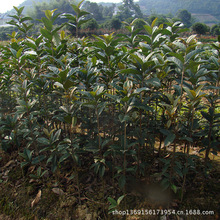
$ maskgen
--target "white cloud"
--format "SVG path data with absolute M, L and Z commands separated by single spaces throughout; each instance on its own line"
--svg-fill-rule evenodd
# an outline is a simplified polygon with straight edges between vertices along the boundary
M 23 1 L 24 3 L 24 0 L 1 0 L 0 14 L 1 13 L 3 13 L 12 9 L 13 9 L 13 6 L 17 6 L 15 7 L 19 6 Z

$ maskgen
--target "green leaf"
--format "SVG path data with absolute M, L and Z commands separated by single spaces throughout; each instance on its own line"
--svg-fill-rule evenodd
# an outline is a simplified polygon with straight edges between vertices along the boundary
M 65 18 L 70 20 L 71 21 L 75 23 L 76 21 L 76 17 L 71 14 L 67 13 L 62 14 L 62 17 L 66 17 Z
M 51 21 L 47 19 L 44 17 L 41 19 L 45 26 L 47 30 L 52 31 L 53 26 Z
M 41 137 L 42 138 L 37 138 L 37 142 L 41 144 L 46 146 L 51 144 L 50 143 L 50 142 L 47 138 Z
M 165 147 L 166 146 L 170 146 L 168 145 L 172 144 L 176 137 L 176 135 L 172 133 L 170 133 L 166 138 L 164 142 Z
M 150 89 L 146 87 L 141 87 L 143 88 L 138 88 L 134 90 L 134 93 L 138 94 L 144 91 L 149 91 Z
M 14 6 L 13 7 L 17 12 L 18 16 L 20 16 L 21 15 L 24 8 L 24 6 L 20 8 L 18 8 Z
M 126 195 L 123 195 L 119 197 L 117 201 L 117 205 L 120 205 L 121 202 L 125 196 Z
M 177 174 L 181 177 L 183 177 L 183 174 L 181 170 L 177 167 L 174 168 L 174 169 Z
M 129 121 L 130 119 L 129 115 L 121 115 L 123 114 L 119 115 L 119 119 L 121 123 Z
M 56 82 L 55 81 L 54 86 L 57 86 L 59 88 L 64 89 L 64 87 L 60 82 Z
M 123 87 L 124 90 L 128 91 L 133 88 L 133 82 L 130 80 L 128 80 L 124 82 Z
M 101 94 L 104 90 L 104 86 L 99 86 L 95 87 L 93 91 L 94 91 L 97 96 Z
M 141 74 L 141 72 L 139 70 L 135 69 L 134 69 L 128 68 L 130 69 L 125 69 L 121 70 L 121 73 L 130 74 Z
M 16 56 L 17 59 L 20 57 L 23 50 L 23 48 L 21 48 L 17 51 Z
M 79 18 L 86 17 L 84 16 L 91 14 L 88 12 L 84 11 L 80 11 L 78 15 Z M 86 21 L 90 20 L 92 19 L 90 19 L 88 19 L 84 21 L 88 22 Z M 79 20 L 82 21 L 84 20 Z
M 40 31 L 42 35 L 50 41 L 52 41 L 53 36 L 51 34 L 48 30 L 44 29 L 41 29 Z
M 186 51 L 186 47 L 185 44 L 182 43 L 178 41 L 177 41 L 173 43 L 175 45 L 181 49 L 181 50 L 185 52 Z
M 72 118 L 71 115 L 67 115 L 64 117 L 64 121 L 69 124 L 73 123 L 72 122 Z
M 190 99 L 190 100 L 194 100 L 196 96 L 196 92 L 193 90 L 191 90 L 186 87 L 184 87 L 184 91 L 185 90 L 187 94 Z
M 195 39 L 197 35 L 192 35 L 190 36 L 189 36 L 186 42 L 188 44 L 189 44 Z
M 145 35 L 140 35 L 139 37 L 141 38 L 149 44 L 153 43 L 152 42 L 151 38 L 149 36 Z M 143 42 L 142 45 L 140 41 L 140 45 L 146 47 L 146 45 L 144 46 Z
M 119 182 L 119 187 L 122 189 L 125 185 L 126 181 L 126 178 L 123 174 L 121 177 L 120 175 Z
M 54 173 L 56 171 L 57 167 L 57 155 L 53 155 L 52 157 L 52 161 L 51 159 L 52 164 L 51 171 Z
M 215 65 L 218 69 L 220 66 L 220 64 L 217 57 L 211 56 L 210 59 Z M 220 36 L 220 35 L 219 34 L 219 36 Z
M 201 113 L 204 118 L 210 123 L 212 122 L 212 118 L 210 114 L 207 113 L 202 111 Z
M 163 190 L 165 190 L 170 186 L 170 182 L 168 178 L 164 178 L 161 182 L 162 187 L 163 185 Z
M 117 201 L 114 199 L 110 197 L 107 198 L 110 203 L 112 207 L 110 208 L 109 206 L 109 210 L 110 209 L 117 207 Z
M 105 103 L 100 103 L 98 107 L 98 115 L 102 115 L 101 114 L 105 108 L 106 107 L 106 103 L 104 102 Z
M 55 45 L 58 46 L 60 43 L 60 37 L 58 33 L 56 32 L 54 33 L 53 31 L 53 36 L 55 41 Z
M 176 64 L 178 68 L 180 68 L 182 71 L 183 67 L 183 63 L 181 62 L 182 61 L 175 57 L 168 57 L 167 60 Z
M 15 49 L 11 48 L 9 48 L 14 57 L 16 57 L 17 53 L 17 51 Z
M 147 25 L 145 25 L 143 26 L 145 30 L 146 30 L 149 35 L 153 34 L 152 33 L 152 29 L 151 26 Z
M 59 159 L 59 163 L 61 163 L 67 159 L 67 158 L 71 156 L 69 155 L 71 154 L 67 153 L 65 154 Z
M 35 157 L 32 162 L 32 164 L 38 164 L 39 163 L 47 157 L 45 155 L 41 155 L 36 157 Z
M 69 80 L 66 80 L 63 84 L 64 89 L 67 90 L 73 86 L 74 85 L 74 81 L 73 83 L 72 81 L 68 79 Z
M 175 57 L 183 63 L 184 63 L 184 58 L 181 54 L 173 52 L 170 52 L 169 55 L 173 57 Z
M 37 170 L 37 176 L 40 176 L 41 174 L 41 168 L 40 166 Z
M 71 5 L 73 9 L 77 15 L 80 13 L 80 9 L 78 8 L 81 6 L 77 5 L 79 6 L 72 4 Z M 79 2 L 79 4 L 80 4 L 80 3 Z
M 53 138 L 53 142 L 57 141 L 57 139 L 58 141 L 61 133 L 61 129 L 60 129 L 57 131 L 56 132 Z
M 77 122 L 77 117 L 72 117 L 72 126 L 76 126 Z
M 49 10 L 45 10 L 45 14 L 48 19 L 50 20 L 53 14 L 53 12 Z
M 190 59 L 196 55 L 202 52 L 204 50 L 200 49 L 195 49 L 197 50 L 194 50 L 190 52 L 186 55 L 185 60 L 186 63 L 189 62 Z
M 156 22 L 158 19 L 159 18 L 155 18 L 152 23 L 151 26 L 152 29 L 154 27 Z
M 156 87 L 160 87 L 161 85 L 160 79 L 156 77 L 155 78 L 151 78 L 147 80 L 146 79 L 146 83 L 152 85 Z
M 30 17 L 24 17 L 19 21 L 22 23 L 29 20 L 34 20 Z
M 171 184 L 171 188 L 176 195 L 177 192 L 177 187 L 173 184 Z
M 30 162 L 32 159 L 32 155 L 34 151 L 30 151 L 29 149 L 25 148 L 23 152 L 24 153 L 19 153 L 20 156 L 24 158 L 27 162 Z
M 160 129 L 160 132 L 165 135 L 168 136 L 170 134 L 170 130 L 164 129 Z
M 22 162 L 21 164 L 21 168 L 22 168 L 30 163 L 28 162 Z
M 105 165 L 102 164 L 99 170 L 99 176 L 102 177 L 104 176 L 105 170 Z

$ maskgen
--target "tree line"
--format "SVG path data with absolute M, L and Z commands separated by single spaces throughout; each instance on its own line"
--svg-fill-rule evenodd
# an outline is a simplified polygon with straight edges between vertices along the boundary
M 124 0 L 119 4 L 98 4 L 94 2 L 87 1 L 83 3 L 82 8 L 89 13 L 87 16 L 87 21 L 80 27 L 81 31 L 81 35 L 90 35 L 96 33 L 97 29 L 99 29 L 99 34 L 103 34 L 105 32 L 109 30 L 119 30 L 124 29 L 125 25 L 123 25 L 123 22 L 130 23 L 133 19 L 138 18 L 134 24 L 135 28 L 139 28 L 143 29 L 143 26 L 146 22 L 151 23 L 157 16 L 157 25 L 162 24 L 167 22 L 167 18 L 171 18 L 174 21 L 179 21 L 183 22 L 185 26 L 198 34 L 203 34 L 220 35 L 220 24 L 216 24 L 210 27 L 205 24 L 199 22 L 195 22 L 195 20 L 192 15 L 188 10 L 184 9 L 178 11 L 175 15 L 169 14 L 162 14 L 152 13 L 148 15 L 141 8 L 143 2 L 136 3 L 132 0 Z M 69 1 L 65 0 L 49 0 L 51 1 L 46 1 L 35 3 L 33 7 L 26 10 L 26 14 L 34 20 L 31 21 L 34 25 L 31 30 L 33 35 L 37 35 L 41 27 L 39 20 L 44 16 L 44 10 L 50 10 L 57 9 L 55 13 L 74 13 L 71 4 L 76 4 L 78 0 L 73 0 Z M 14 29 L 11 27 L 1 27 L 0 40 L 7 40 L 10 38 L 9 36 Z M 61 17 L 56 20 L 56 25 L 59 25 L 68 20 Z M 68 26 L 67 30 L 73 35 L 75 35 L 75 28 L 72 26 Z

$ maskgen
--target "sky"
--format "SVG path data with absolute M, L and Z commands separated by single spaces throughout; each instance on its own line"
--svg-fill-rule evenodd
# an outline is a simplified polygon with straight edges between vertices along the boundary
M 2 4 L 1 2 L 0 11 L 0 13 L 3 13 L 8 11 L 9 10 L 13 9 L 13 6 L 18 6 L 23 2 L 25 1 L 23 0 L 1 0 Z
M 20 5 L 23 1 L 24 3 L 24 0 L 1 0 L 0 12 L 1 13 L 7 12 L 9 10 L 13 9 L 13 6 L 17 6 L 16 7 Z M 121 0 L 89 0 L 92 2 L 113 2 L 117 3 L 123 1 Z

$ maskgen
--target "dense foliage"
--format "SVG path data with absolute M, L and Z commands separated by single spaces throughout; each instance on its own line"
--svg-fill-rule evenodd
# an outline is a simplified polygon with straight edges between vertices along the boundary
M 10 44 L 1 47 L 0 76 L 0 104 L 1 110 L 0 121 L 1 149 L 8 153 L 17 152 L 20 156 L 20 163 L 25 175 L 29 176 L 28 169 L 31 165 L 37 166 L 35 178 L 44 179 L 46 172 L 51 176 L 68 163 L 74 173 L 80 200 L 80 170 L 86 170 L 90 176 L 92 169 L 97 179 L 104 183 L 108 181 L 119 195 L 126 195 L 126 183 L 135 177 L 139 178 L 149 176 L 156 177 L 154 181 L 159 181 L 164 189 L 172 189 L 183 200 L 188 185 L 197 175 L 208 176 L 210 168 L 210 155 L 217 155 L 220 142 L 219 138 L 220 132 L 219 128 L 220 114 L 219 100 L 220 58 L 220 37 L 215 44 L 204 46 L 198 42 L 194 34 L 185 39 L 179 35 L 184 31 L 181 23 L 170 20 L 164 25 L 156 26 L 156 18 L 151 24 L 145 23 L 143 30 L 134 28 L 134 22 L 125 24 L 129 34 L 123 35 L 107 34 L 90 38 L 77 38 L 69 39 L 62 29 L 65 24 L 53 26 L 59 16 L 65 17 L 72 25 L 78 28 L 85 23 L 86 12 L 79 8 L 81 3 L 72 6 L 76 14 L 54 15 L 55 10 L 45 10 L 45 16 L 41 18 L 42 27 L 40 35 L 34 38 L 28 34 L 32 26 L 28 22 L 31 18 L 22 16 L 22 9 L 15 8 L 17 12 L 12 23 L 18 28 L 18 32 L 12 32 Z M 191 153 L 194 148 L 204 153 L 200 156 Z M 114 203 L 114 199 L 108 199 Z
M 98 4 L 94 2 L 86 1 L 82 4 L 82 9 L 90 13 L 86 15 L 87 19 L 92 19 L 90 22 L 80 26 L 80 36 L 90 36 L 93 34 L 101 34 L 110 33 L 119 30 L 124 33 L 125 29 L 125 26 L 121 24 L 124 22 L 131 23 L 135 18 L 139 18 L 139 21 L 135 22 L 135 29 L 143 20 L 151 23 L 157 17 L 156 25 L 164 24 L 167 18 L 171 18 L 175 21 L 180 21 L 194 33 L 207 35 L 208 34 L 215 36 L 219 35 L 219 24 L 217 24 L 218 20 L 216 19 L 212 21 L 207 18 L 201 22 L 197 22 L 199 19 L 191 14 L 191 10 L 181 9 L 186 7 L 180 1 L 179 10 L 174 13 L 162 12 L 164 14 L 160 14 L 155 10 L 151 10 L 150 13 L 145 10 L 146 5 L 141 2 L 137 3 L 132 0 L 125 0 L 118 4 L 108 3 L 102 3 Z M 44 15 L 44 10 L 52 10 L 56 8 L 56 14 L 69 13 L 74 14 L 74 10 L 72 9 L 71 4 L 77 4 L 78 0 L 54 0 L 36 1 L 36 3 L 31 3 L 27 0 L 20 6 L 27 5 L 27 10 L 24 9 L 22 13 L 32 18 L 32 22 L 34 25 L 31 30 L 31 35 L 36 37 L 39 33 L 42 26 L 39 21 Z M 9 40 L 8 32 L 8 28 L 1 27 L 0 41 Z M 62 17 L 57 17 L 57 18 L 54 24 L 62 24 L 68 21 Z M 71 26 L 66 26 L 69 32 L 74 35 L 76 30 Z M 9 14 L 14 14 L 16 10 L 12 10 Z M 209 29 L 204 23 L 212 27 Z M 165 8 L 161 2 L 161 7 Z M 214 6 L 218 8 L 218 4 Z M 206 17 L 207 13 L 203 15 Z M 169 4 L 174 2 L 170 1 Z M 186 1 L 188 5 L 190 3 Z M 151 9 L 148 6 L 147 9 Z M 200 13 L 198 10 L 196 13 Z M 166 4 L 165 0 L 164 4 Z
M 202 23 L 196 22 L 198 23 L 193 24 L 192 29 L 195 33 L 205 35 L 208 31 L 209 33 L 209 27 L 206 25 Z

